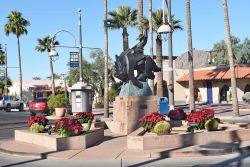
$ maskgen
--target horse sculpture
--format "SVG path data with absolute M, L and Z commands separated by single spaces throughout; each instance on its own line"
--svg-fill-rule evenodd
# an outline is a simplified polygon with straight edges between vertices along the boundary
M 125 83 L 129 82 L 130 81 L 137 87 L 141 89 L 143 88 L 143 84 L 140 81 L 146 82 L 148 78 L 149 79 L 154 79 L 154 76 L 155 77 L 153 72 L 157 72 L 161 70 L 156 64 L 151 57 L 143 55 L 143 51 L 145 44 L 146 46 L 148 36 L 146 31 L 144 31 L 144 33 L 139 35 L 139 43 L 138 43 L 133 47 L 124 51 L 120 54 L 120 56 L 115 55 L 116 59 L 115 64 L 115 72 L 114 76 L 119 79 Z M 137 76 L 134 76 L 134 70 L 137 70 Z

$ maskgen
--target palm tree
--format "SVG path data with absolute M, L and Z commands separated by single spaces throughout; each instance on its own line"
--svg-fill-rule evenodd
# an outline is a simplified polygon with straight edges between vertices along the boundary
M 191 22 L 190 5 L 190 0 L 186 0 L 186 13 L 187 25 L 188 43 L 188 54 L 189 72 L 189 103 L 190 111 L 195 110 L 194 93 L 194 80 L 193 63 L 193 56 L 192 39 Z
M 129 33 L 128 35 L 127 28 L 129 27 L 133 27 L 137 25 L 137 10 L 131 9 L 131 7 L 127 6 L 119 6 L 117 9 L 109 12 L 107 13 L 112 17 L 111 19 L 107 19 L 108 27 L 111 29 L 120 29 L 120 27 L 123 31 L 122 35 L 123 37 L 123 49 L 124 51 L 129 48 L 129 44 L 128 39 Z
M 154 56 L 153 51 L 153 35 L 152 20 L 152 0 L 148 0 L 148 6 L 149 14 L 148 19 L 149 17 L 148 21 L 149 25 L 149 36 L 150 52 L 150 56 L 153 60 L 153 54 Z M 149 80 L 149 87 L 150 87 L 153 94 L 154 94 L 154 80 Z
M 139 34 L 142 34 L 143 32 L 143 28 L 141 23 L 141 19 L 143 15 L 143 0 L 138 0 L 138 10 L 137 14 L 138 22 L 138 30 Z
M 28 32 L 26 28 L 26 27 L 30 25 L 30 22 L 22 17 L 22 13 L 17 11 L 11 11 L 11 13 L 7 16 L 8 22 L 5 24 L 4 29 L 5 33 L 7 36 L 11 33 L 15 35 L 16 35 L 17 40 L 18 52 L 18 57 L 19 71 L 20 89 L 20 100 L 22 100 L 22 70 L 21 61 L 20 36 L 24 34 L 27 34 Z
M 46 51 L 49 55 L 49 53 L 51 50 L 51 43 L 53 42 L 54 47 L 55 45 L 59 45 L 59 43 L 57 40 L 56 42 L 54 37 L 53 40 L 51 37 L 47 36 L 42 39 L 37 39 L 38 43 L 38 44 L 35 49 L 39 52 L 44 52 Z M 55 95 L 55 85 L 54 78 L 53 63 L 51 55 L 49 58 L 50 62 L 51 77 L 52 85 L 52 94 Z
M 5 52 L 2 46 L 2 44 L 0 44 L 0 65 L 5 65 Z
M 163 18 L 162 20 L 163 13 L 162 9 L 161 9 L 154 11 L 152 14 L 152 25 L 153 31 L 157 33 L 158 28 L 163 24 Z M 158 34 L 156 38 L 156 65 L 162 69 L 162 39 L 160 34 Z M 156 93 L 158 97 L 162 97 L 163 95 L 163 72 L 161 69 L 161 71 L 157 73 L 157 91 Z M 173 24 L 173 29 L 176 30 L 183 30 L 182 26 L 180 25 L 181 21 L 174 18 L 174 15 L 171 16 Z M 148 18 L 143 17 L 142 22 L 143 26 L 146 28 L 150 27 L 149 26 L 149 21 L 146 19 Z M 166 16 L 165 18 L 167 18 Z
M 228 55 L 230 70 L 231 74 L 231 78 L 232 96 L 232 104 L 233 108 L 234 116 L 238 117 L 240 114 L 239 115 L 238 100 L 237 94 L 236 77 L 234 63 L 233 56 L 232 45 L 230 31 L 230 26 L 229 22 L 228 11 L 227 0 L 223 0 L 224 16 L 224 20 L 226 33 L 227 43 Z
M 104 118 L 108 118 L 109 116 L 109 88 L 108 71 L 108 38 L 107 15 L 107 0 L 104 0 Z

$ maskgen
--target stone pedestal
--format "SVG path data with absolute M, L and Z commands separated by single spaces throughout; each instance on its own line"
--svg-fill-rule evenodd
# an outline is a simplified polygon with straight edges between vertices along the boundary
M 145 114 L 153 112 L 158 111 L 157 98 L 156 96 L 126 96 L 122 97 L 116 97 L 116 99 L 114 102 L 113 117 L 113 121 L 106 121 L 106 123 L 111 132 L 119 134 L 127 135 L 134 131 L 135 130 L 140 126 L 139 119 Z

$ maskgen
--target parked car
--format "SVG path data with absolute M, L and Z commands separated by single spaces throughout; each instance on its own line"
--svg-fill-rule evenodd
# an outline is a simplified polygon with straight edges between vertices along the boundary
M 3 110 L 3 109 L 7 111 L 5 112 L 10 112 L 12 108 L 13 109 L 19 109 L 20 112 L 23 111 L 24 107 L 24 102 L 20 100 L 14 96 L 7 96 L 3 95 L 5 96 L 0 96 L 0 109 Z
M 47 99 L 38 99 L 31 101 L 29 104 L 29 110 L 31 115 L 42 114 L 47 114 L 48 116 L 49 111 L 47 101 Z

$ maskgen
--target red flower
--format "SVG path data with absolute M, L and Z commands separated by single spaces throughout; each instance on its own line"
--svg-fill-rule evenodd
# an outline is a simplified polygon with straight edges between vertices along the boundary
M 42 124 L 40 125 L 46 126 L 49 120 L 43 115 L 38 115 L 36 116 L 30 116 L 28 120 L 28 125 L 30 126 L 35 123 Z
M 77 135 L 81 134 L 82 130 L 82 126 L 80 122 L 76 119 L 72 118 L 68 118 L 64 117 L 66 118 L 61 118 L 60 120 L 55 123 L 55 131 L 57 131 L 59 135 L 62 131 L 63 130 L 65 130 L 69 136 L 73 135 Z
M 91 112 L 80 112 L 75 115 L 79 122 L 82 123 L 88 123 L 89 120 L 93 121 L 94 117 L 94 114 Z
M 145 131 L 150 131 L 155 126 L 157 122 L 159 122 L 163 120 L 165 120 L 165 116 L 161 114 L 158 112 L 154 112 L 147 114 L 143 116 L 140 120 L 141 125 L 144 127 Z
M 206 120 L 207 120 L 214 117 L 214 110 L 212 109 L 207 109 L 203 108 L 197 111 L 193 111 L 189 114 L 187 115 L 186 120 L 189 123 L 195 123 L 193 122 L 197 123 L 202 124 L 204 125 Z

